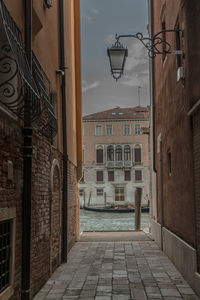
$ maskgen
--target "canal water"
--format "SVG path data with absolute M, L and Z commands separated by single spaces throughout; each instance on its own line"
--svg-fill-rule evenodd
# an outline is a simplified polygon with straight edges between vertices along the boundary
M 135 230 L 134 220 L 135 216 L 134 212 L 128 213 L 115 213 L 97 212 L 87 211 L 83 209 L 80 209 L 80 232 L 85 231 L 110 231 L 127 230 L 125 231 L 131 230 Z M 141 218 L 141 229 L 145 231 L 145 232 L 149 232 L 149 213 L 142 213 Z

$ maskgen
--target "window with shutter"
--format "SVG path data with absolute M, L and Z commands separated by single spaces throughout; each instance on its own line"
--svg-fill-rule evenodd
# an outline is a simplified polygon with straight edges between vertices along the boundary
M 96 178 L 97 182 L 103 182 L 103 171 L 96 171 Z
M 96 152 L 96 162 L 99 164 L 103 163 L 103 149 L 97 149 Z
M 135 163 L 141 163 L 141 148 L 138 144 L 137 147 L 136 145 L 134 149 Z
M 131 179 L 131 174 L 130 170 L 125 170 L 124 173 L 124 180 L 126 181 L 130 181 Z
M 114 181 L 114 171 L 108 171 L 108 181 Z
M 138 181 L 142 181 L 142 170 L 135 170 L 135 181 L 137 182 Z

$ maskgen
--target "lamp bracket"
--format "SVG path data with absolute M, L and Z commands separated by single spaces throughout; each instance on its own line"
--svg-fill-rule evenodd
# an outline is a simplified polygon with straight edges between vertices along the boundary
M 182 54 L 181 50 L 178 50 L 172 51 L 170 43 L 165 40 L 161 35 L 168 32 L 174 32 L 176 33 L 181 32 L 183 37 L 184 32 L 182 31 L 184 30 L 176 29 L 166 29 L 168 30 L 163 30 L 157 33 L 152 37 L 147 37 L 143 36 L 143 34 L 139 32 L 139 33 L 127 35 L 118 35 L 116 34 L 115 38 L 116 40 L 115 45 L 116 47 L 120 45 L 121 45 L 119 39 L 128 37 L 135 38 L 141 41 L 142 43 L 148 51 L 148 54 L 150 58 L 154 58 L 157 54 L 170 54 L 168 53 Z

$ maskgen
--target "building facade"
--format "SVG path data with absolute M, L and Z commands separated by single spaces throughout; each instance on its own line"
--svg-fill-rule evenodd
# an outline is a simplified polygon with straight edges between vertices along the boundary
M 135 191 L 136 187 L 141 187 L 143 191 L 142 194 L 142 206 L 148 206 L 149 202 L 149 137 L 148 133 L 149 127 L 149 112 L 148 107 L 122 108 L 118 107 L 109 110 L 89 115 L 83 117 L 83 177 L 80 183 L 79 188 L 80 202 L 82 206 L 111 206 L 115 207 L 126 206 L 134 206 L 135 200 Z
M 80 9 L 78 0 L 70 1 L 0 0 L 0 299 L 31 299 L 59 265 L 67 259 L 67 254 L 79 235 L 79 220 L 78 188 L 77 183 L 82 173 L 81 168 L 82 159 L 81 100 L 80 39 Z
M 200 88 L 198 81 L 200 66 L 200 41 L 199 37 L 200 15 L 200 1 L 189 1 L 179 0 L 175 1 L 153 0 L 149 2 L 150 14 L 150 29 L 152 36 L 162 30 L 177 30 L 173 32 L 166 32 L 160 35 L 171 44 L 173 50 L 179 50 L 178 53 L 157 55 L 151 62 L 151 101 L 152 123 L 152 173 L 152 212 L 151 231 L 154 238 L 172 260 L 177 267 L 200 296 L 200 200 L 199 188 L 200 168 L 199 128 L 200 112 L 199 108 Z

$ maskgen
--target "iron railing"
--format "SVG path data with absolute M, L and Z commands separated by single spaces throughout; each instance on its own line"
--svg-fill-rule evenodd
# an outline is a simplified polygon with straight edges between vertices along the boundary
M 21 119 L 24 120 L 26 116 L 24 114 L 25 99 L 28 99 L 28 108 L 29 116 L 32 126 L 43 135 L 49 138 L 53 138 L 57 132 L 57 121 L 55 116 L 53 102 L 55 102 L 56 95 L 51 87 L 50 81 L 46 77 L 38 60 L 33 53 L 33 75 L 32 75 L 23 45 L 21 32 L 12 17 L 5 5 L 3 0 L 0 0 L 0 37 L 1 35 L 0 44 L 0 102 Z

